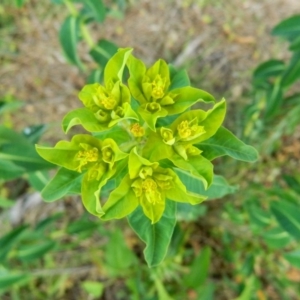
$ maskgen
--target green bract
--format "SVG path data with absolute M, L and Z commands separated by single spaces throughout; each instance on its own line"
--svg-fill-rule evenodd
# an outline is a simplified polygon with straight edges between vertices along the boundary
M 177 71 L 163 60 L 158 60 L 148 70 L 143 62 L 132 55 L 132 49 L 120 49 L 108 62 L 104 71 L 104 83 L 87 84 L 79 93 L 79 97 L 84 107 L 69 112 L 63 120 L 63 128 L 66 132 L 75 125 L 80 125 L 92 134 L 76 134 L 70 142 L 60 141 L 53 148 L 36 146 L 38 153 L 46 160 L 61 167 L 55 176 L 43 190 L 42 194 L 46 201 L 53 201 L 69 193 L 81 193 L 83 204 L 90 213 L 104 220 L 117 219 L 127 216 L 132 227 L 151 249 L 144 252 L 149 265 L 158 264 L 164 257 L 170 238 L 163 243 L 157 240 L 162 235 L 158 231 L 172 232 L 175 224 L 177 202 L 195 205 L 205 200 L 208 195 L 219 195 L 205 190 L 215 186 L 212 159 L 219 156 L 228 155 L 240 160 L 251 161 L 256 159 L 258 153 L 251 147 L 246 145 L 227 130 L 221 126 L 226 115 L 226 104 L 224 99 L 218 102 L 207 92 L 190 86 L 187 74 L 183 71 Z M 206 106 L 193 110 L 189 109 L 196 103 Z M 155 235 L 141 232 L 153 228 Z M 129 79 L 124 75 L 125 67 L 129 72 Z M 155 244 L 160 248 L 154 249 Z
M 105 214 L 104 213 L 103 219 L 121 218 L 129 214 L 140 205 L 142 206 L 144 214 L 150 219 L 152 224 L 158 222 L 164 213 L 166 199 L 184 203 L 197 204 L 206 199 L 206 197 L 188 192 L 185 186 L 180 180 L 174 171 L 170 168 L 164 168 L 160 167 L 158 162 L 151 162 L 138 154 L 136 148 L 134 148 L 129 155 L 129 162 L 128 166 L 129 170 L 129 174 L 125 176 L 119 187 L 114 190 L 110 195 L 103 209 Z
M 118 170 L 118 162 L 129 155 L 121 151 L 116 143 L 113 139 L 106 139 L 102 141 L 89 135 L 82 134 L 80 135 L 76 135 L 72 138 L 71 142 L 63 141 L 58 142 L 53 148 L 38 146 L 36 147 L 37 151 L 45 160 L 62 167 L 80 173 L 84 173 L 81 190 L 83 203 L 89 212 L 97 216 L 102 216 L 103 214 L 99 198 L 101 188 L 106 184 L 109 179 L 115 175 Z
M 151 130 L 156 131 L 155 127 L 157 119 L 169 115 L 180 114 L 194 104 L 201 101 L 206 102 L 215 102 L 214 98 L 206 92 L 189 86 L 177 88 L 170 90 L 171 83 L 169 67 L 165 61 L 160 59 L 151 67 L 147 70 L 143 62 L 130 55 L 128 62 L 128 65 L 130 76 L 128 83 L 132 95 L 140 104 L 138 111 Z

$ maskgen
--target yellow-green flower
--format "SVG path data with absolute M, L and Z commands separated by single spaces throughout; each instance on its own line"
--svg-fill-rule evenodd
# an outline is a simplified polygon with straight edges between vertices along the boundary
M 139 204 L 142 207 L 144 214 L 150 219 L 153 224 L 159 221 L 164 211 L 166 201 L 172 200 L 174 201 L 195 204 L 202 202 L 206 198 L 203 196 L 194 194 L 187 191 L 186 188 L 177 175 L 171 168 L 163 168 L 156 162 L 151 162 L 138 154 L 136 148 L 134 148 L 129 155 L 129 165 L 128 163 L 129 174 L 124 178 L 120 184 L 110 195 L 108 200 L 105 204 L 103 208 L 105 214 L 101 218 L 106 219 L 121 218 L 129 214 L 136 209 Z
M 97 83 L 85 85 L 79 94 L 79 99 L 83 102 L 84 108 L 75 109 L 66 115 L 63 120 L 63 127 L 66 132 L 73 126 L 79 124 L 83 126 L 87 131 L 94 132 L 104 131 L 123 120 L 128 119 L 138 120 L 138 116 L 131 107 L 131 95 L 127 86 L 122 83 L 123 72 L 127 59 L 133 49 L 121 49 L 110 59 L 105 68 L 104 73 L 104 85 Z
M 215 102 L 214 98 L 209 94 L 201 90 L 186 86 L 178 88 L 172 88 L 172 82 L 169 67 L 165 61 L 161 59 L 157 61 L 148 69 L 146 67 L 143 62 L 131 55 L 128 60 L 127 64 L 129 69 L 130 75 L 128 82 L 129 88 L 132 95 L 140 104 L 138 111 L 141 116 L 154 132 L 157 119 L 163 117 L 180 113 L 199 101 L 210 102 Z
M 89 135 L 82 134 L 78 135 L 75 135 L 70 142 L 66 141 L 61 141 L 56 144 L 55 147 L 48 147 L 36 146 L 37 152 L 46 160 L 61 167 L 81 173 L 84 173 L 81 190 L 83 203 L 88 211 L 94 215 L 101 216 L 103 213 L 99 198 L 101 189 L 114 174 L 118 173 L 118 162 L 126 158 L 128 154 L 121 151 L 115 141 L 109 138 L 102 141 Z

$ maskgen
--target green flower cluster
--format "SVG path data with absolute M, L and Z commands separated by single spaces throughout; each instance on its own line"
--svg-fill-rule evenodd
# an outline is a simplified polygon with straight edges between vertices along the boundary
M 158 222 L 164 213 L 166 201 L 173 201 L 194 204 L 204 201 L 206 197 L 188 190 L 179 177 L 181 171 L 201 180 L 206 189 L 211 185 L 213 176 L 213 164 L 201 154 L 201 143 L 214 135 L 220 127 L 225 117 L 226 105 L 224 100 L 216 103 L 214 98 L 207 92 L 191 87 L 185 71 L 178 72 L 163 60 L 158 60 L 148 70 L 143 62 L 132 55 L 132 49 L 120 49 L 108 62 L 104 71 L 104 86 L 98 83 L 86 85 L 78 95 L 84 107 L 69 112 L 63 120 L 63 127 L 66 132 L 75 125 L 79 125 L 92 134 L 79 134 L 74 136 L 71 141 L 60 141 L 53 148 L 40 146 L 36 147 L 39 154 L 46 160 L 61 167 L 65 170 L 76 172 L 80 175 L 82 201 L 88 211 L 104 220 L 121 218 L 131 214 L 140 204 L 145 215 L 154 223 Z M 207 110 L 190 110 L 190 107 L 198 102 L 209 103 L 211 108 Z M 107 199 L 101 199 L 101 190 L 109 186 L 114 186 Z M 129 71 L 129 78 L 126 86 L 124 78 L 128 77 Z

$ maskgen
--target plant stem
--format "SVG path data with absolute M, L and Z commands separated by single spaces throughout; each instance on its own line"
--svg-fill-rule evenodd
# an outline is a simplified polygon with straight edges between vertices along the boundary
M 73 3 L 69 0 L 64 0 L 64 2 L 72 16 L 78 16 L 79 13 L 78 12 L 76 8 Z
M 83 22 L 85 21 L 81 21 L 80 28 L 81 28 L 81 32 L 82 36 L 90 48 L 91 49 L 93 49 L 95 47 L 95 43 L 88 29 L 88 26 Z

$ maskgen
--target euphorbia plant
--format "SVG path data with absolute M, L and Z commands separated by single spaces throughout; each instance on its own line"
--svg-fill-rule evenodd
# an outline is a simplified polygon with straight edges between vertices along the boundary
M 145 257 L 150 267 L 160 263 L 165 256 L 176 221 L 176 202 L 198 205 L 207 198 L 206 191 L 213 184 L 213 158 L 227 154 L 237 159 L 252 161 L 256 159 L 256 151 L 239 140 L 227 130 L 221 127 L 226 113 L 226 104 L 224 99 L 218 102 L 207 92 L 190 86 L 188 77 L 185 71 L 178 72 L 163 60 L 159 60 L 147 69 L 143 62 L 132 55 L 132 49 L 120 49 L 108 62 L 104 71 L 104 85 L 98 83 L 86 85 L 78 95 L 84 106 L 68 113 L 63 120 L 63 127 L 66 132 L 75 125 L 80 125 L 91 134 L 76 134 L 70 142 L 61 140 L 53 148 L 37 146 L 38 153 L 46 160 L 61 167 L 56 175 L 43 190 L 42 194 L 46 200 L 53 201 L 68 193 L 81 193 L 83 204 L 89 212 L 103 220 L 118 219 L 128 216 L 128 220 L 141 239 L 146 242 Z M 191 106 L 197 103 L 211 106 L 207 110 L 200 109 L 191 110 Z M 198 189 L 190 191 L 186 183 L 190 179 L 195 180 Z M 130 73 L 126 84 L 125 67 Z

